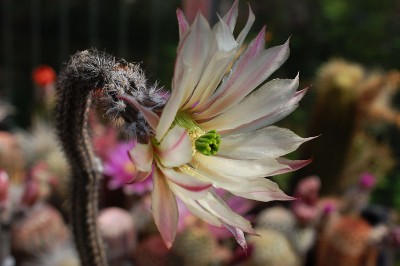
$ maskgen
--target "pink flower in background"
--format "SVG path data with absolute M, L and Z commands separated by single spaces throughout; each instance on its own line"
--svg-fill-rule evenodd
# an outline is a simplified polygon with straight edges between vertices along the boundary
M 265 83 L 266 79 L 285 62 L 289 54 L 289 47 L 288 43 L 265 50 L 265 27 L 245 49 L 240 49 L 255 19 L 251 10 L 246 24 L 237 37 L 233 35 L 238 13 L 238 2 L 236 1 L 228 13 L 212 28 L 199 12 L 191 26 L 181 11 L 177 11 L 180 37 L 170 97 L 160 116 L 137 102 L 134 98 L 127 96 L 117 96 L 141 112 L 155 133 L 148 143 L 135 145 L 131 151 L 130 155 L 138 170 L 132 181 L 144 181 L 154 168 L 152 200 L 152 210 L 155 222 L 167 246 L 171 247 L 177 231 L 179 214 L 176 197 L 180 199 L 191 212 L 214 226 L 224 227 L 231 231 L 240 245 L 246 247 L 244 232 L 255 234 L 250 222 L 232 210 L 215 191 L 216 188 L 225 189 L 236 196 L 265 202 L 275 200 L 292 200 L 275 183 L 265 177 L 271 176 L 295 170 L 308 164 L 311 160 L 299 161 L 291 161 L 281 157 L 295 150 L 303 143 L 312 138 L 301 138 L 289 130 L 270 125 L 292 113 L 307 90 L 297 91 L 299 81 L 298 76 L 293 79 L 275 79 Z
M 309 176 L 309 177 L 302 179 L 298 184 L 295 191 L 295 197 L 299 199 L 295 201 L 291 205 L 293 212 L 297 218 L 301 223 L 308 223 L 312 222 L 318 218 L 319 212 L 318 206 L 319 192 L 321 185 L 319 177 L 315 176 Z
M 1 207 L 5 204 L 8 199 L 9 188 L 10 186 L 10 182 L 8 174 L 3 170 L 0 169 L 0 207 Z
M 359 185 L 361 189 L 369 190 L 373 188 L 374 187 L 376 183 L 376 179 L 374 175 L 370 173 L 363 173 L 360 177 L 359 181 Z
M 152 188 L 152 181 L 150 178 L 145 180 L 144 182 L 136 183 L 132 183 L 132 180 L 134 180 L 138 172 L 137 167 L 133 164 L 128 155 L 128 151 L 134 146 L 134 143 L 119 143 L 110 153 L 107 160 L 104 165 L 104 174 L 110 177 L 108 184 L 109 189 L 114 190 L 114 189 L 123 188 L 124 192 L 128 194 L 136 194 L 141 195 L 151 190 Z

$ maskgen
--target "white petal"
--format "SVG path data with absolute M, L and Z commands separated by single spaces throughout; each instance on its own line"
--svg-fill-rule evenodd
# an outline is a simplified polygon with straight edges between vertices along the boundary
M 270 180 L 262 177 L 258 178 L 240 178 L 236 177 L 222 176 L 221 173 L 213 176 L 201 171 L 202 167 L 199 167 L 199 169 L 195 169 L 186 167 L 181 169 L 188 174 L 207 181 L 212 183 L 216 188 L 221 188 L 228 191 L 237 196 L 250 199 L 255 200 L 266 202 L 276 200 L 292 200 L 293 198 L 285 194 L 277 185 L 277 184 Z M 285 165 L 292 163 L 294 162 L 279 158 L 278 161 Z M 289 171 L 293 168 L 285 167 L 286 171 Z M 296 165 L 300 166 L 300 163 Z
M 197 153 L 194 156 L 194 158 L 197 169 L 198 169 L 216 178 L 220 176 L 230 177 L 234 179 L 242 180 L 243 181 L 249 179 L 269 176 L 273 173 L 287 168 L 289 166 L 281 164 L 274 158 L 265 158 L 258 160 L 244 160 L 232 159 L 215 156 L 207 156 Z
M 249 60 L 243 65 L 234 66 L 231 73 L 221 86 L 221 93 L 208 109 L 207 109 L 195 119 L 208 119 L 220 114 L 234 106 L 263 82 L 277 69 L 285 62 L 289 55 L 289 44 L 287 41 L 285 44 L 271 48 L 263 52 Z
M 239 45 L 242 45 L 255 20 L 255 16 L 250 7 L 250 4 L 249 6 L 249 12 L 248 19 L 245 26 L 238 36 L 237 41 Z
M 166 177 L 171 181 L 176 184 L 185 189 L 194 192 L 199 192 L 210 188 L 212 185 L 211 183 L 200 180 L 193 176 L 188 175 L 177 171 L 173 169 L 165 168 L 161 170 Z
M 245 52 L 243 52 L 235 63 L 229 76 L 223 80 L 222 85 L 218 89 L 212 96 L 212 97 L 202 104 L 201 109 L 198 108 L 198 112 L 201 113 L 206 113 L 207 111 L 217 99 L 223 96 L 226 92 L 233 84 L 239 78 L 237 75 L 233 75 L 233 70 L 234 68 L 236 73 L 239 73 L 250 65 L 260 53 L 264 47 L 265 43 L 265 30 L 263 29 L 253 41 L 249 45 Z M 198 116 L 199 120 L 207 117 L 200 114 Z
M 238 46 L 234 37 L 228 25 L 222 20 L 220 20 L 219 24 L 216 25 L 215 31 L 215 37 L 217 42 L 218 48 L 218 50 L 225 52 L 227 52 L 231 51 Z
M 183 101 L 185 94 L 184 88 L 182 88 L 178 90 L 173 90 L 170 97 L 168 101 L 163 109 L 158 125 L 156 129 L 156 136 L 155 136 L 158 142 L 160 142 L 164 137 L 168 130 L 171 126 L 175 118 L 180 106 Z
M 301 138 L 290 130 L 273 126 L 269 126 L 264 128 L 249 132 L 227 136 L 222 138 L 220 147 L 217 155 L 233 158 L 254 159 L 261 159 L 265 157 L 275 158 L 280 157 L 294 151 L 303 143 L 314 138 Z
M 183 200 L 183 201 L 186 199 L 198 200 L 207 197 L 207 196 L 209 192 L 209 188 L 207 189 L 195 191 L 191 190 L 189 190 L 173 182 L 169 179 L 167 179 L 168 184 L 170 188 L 174 193 L 177 196 Z
M 282 164 L 288 166 L 287 168 L 284 168 L 272 174 L 272 175 L 276 175 L 290 172 L 295 171 L 311 163 L 312 161 L 312 159 L 302 160 L 291 160 L 284 158 L 278 158 L 277 161 Z
M 167 247 L 170 248 L 175 238 L 177 230 L 179 213 L 175 197 L 172 192 L 169 188 L 166 182 L 165 178 L 160 171 L 156 168 L 153 179 L 154 182 L 152 196 L 152 211 L 154 218 L 156 224 Z
M 172 85 L 172 93 L 163 111 L 158 125 L 156 131 L 156 137 L 159 142 L 162 139 L 170 127 L 180 107 L 182 107 L 189 99 L 197 85 L 207 61 L 208 55 L 210 51 L 210 41 L 212 38 L 212 32 L 208 23 L 200 13 L 191 26 L 189 31 L 181 42 L 178 48 L 177 57 L 175 62 L 174 75 Z
M 252 227 L 249 221 L 244 218 L 231 210 L 229 206 L 217 195 L 214 193 L 210 193 L 206 199 L 201 199 L 197 201 L 204 209 L 208 211 L 212 214 L 217 217 L 223 222 L 229 225 L 251 234 L 256 234 Z
M 234 195 L 249 199 L 266 202 L 278 200 L 293 200 L 294 198 L 287 195 L 280 189 L 276 183 L 268 179 L 264 178 L 260 178 L 256 180 L 251 180 L 250 182 L 246 182 L 245 185 L 241 184 L 225 184 L 224 188 L 234 194 Z
M 247 246 L 246 239 L 245 239 L 243 231 L 237 228 L 225 223 L 222 224 L 234 235 L 234 236 L 237 242 L 242 248 L 242 249 L 246 250 L 247 248 Z
M 200 78 L 207 61 L 211 43 L 210 40 L 212 40 L 212 32 L 206 19 L 199 13 L 196 17 L 193 23 L 190 28 L 190 31 L 186 37 L 186 39 L 180 51 L 184 69 L 184 71 L 190 73 L 189 78 L 183 84 L 181 79 L 179 86 L 178 81 L 174 81 L 174 86 L 182 87 L 183 85 L 185 92 L 185 101 L 189 97 L 199 81 Z
M 277 109 L 287 104 L 294 95 L 299 83 L 298 76 L 294 80 L 287 79 L 276 79 L 268 82 L 240 102 L 232 109 L 212 119 L 200 124 L 205 128 L 212 128 L 221 131 L 229 129 L 232 129 L 255 120 L 268 114 L 272 113 Z
M 212 214 L 203 208 L 197 201 L 189 200 L 187 201 L 189 202 L 184 202 L 186 207 L 188 208 L 190 212 L 204 221 L 212 225 L 217 227 L 221 227 L 222 225 L 220 221 Z
M 276 106 L 272 112 L 268 113 L 261 117 L 256 119 L 248 119 L 249 117 L 242 116 L 237 118 L 240 122 L 241 125 L 233 129 L 219 130 L 218 133 L 223 136 L 240 133 L 247 132 L 258 129 L 263 127 L 268 126 L 280 120 L 288 115 L 294 111 L 298 107 L 298 103 L 304 96 L 308 89 L 304 89 L 295 93 L 293 97 L 286 103 L 280 106 Z
M 190 108 L 189 111 L 194 112 L 201 107 L 202 107 L 202 103 L 209 99 L 216 89 L 218 85 L 221 81 L 231 63 L 234 58 L 237 51 L 237 48 L 229 52 L 217 51 L 213 54 L 206 67 L 200 81 L 193 94 L 189 102 L 185 104 L 184 109 Z
M 235 0 L 231 8 L 228 12 L 223 18 L 223 21 L 229 26 L 231 33 L 234 30 L 238 14 L 238 0 Z
M 173 192 L 178 198 L 182 200 L 182 201 L 189 210 L 191 212 L 198 217 L 202 219 L 208 223 L 215 226 L 219 227 L 221 226 L 221 222 L 219 221 L 217 217 L 216 217 L 206 210 L 201 206 L 200 207 L 199 203 L 196 201 L 201 198 L 206 198 L 209 192 L 198 194 L 193 198 L 194 193 L 189 193 L 181 187 L 177 185 L 173 184 L 170 184 L 170 187 Z
M 255 200 L 266 202 L 274 200 L 291 200 L 294 198 L 287 196 L 284 192 L 280 190 L 276 183 L 268 179 L 264 178 L 240 178 L 236 177 L 222 176 L 221 173 L 213 176 L 201 171 L 202 167 L 200 167 L 197 169 L 186 167 L 181 170 L 190 175 L 195 176 L 200 179 L 210 182 L 217 188 L 221 188 L 228 191 L 237 196 L 250 199 Z M 278 161 L 281 161 L 281 163 L 286 165 L 294 162 L 279 158 Z M 287 171 L 293 168 L 286 167 Z
M 141 105 L 134 97 L 127 95 L 118 95 L 118 99 L 119 98 L 130 104 L 136 109 L 143 114 L 144 117 L 152 129 L 155 130 L 159 122 L 159 118 L 157 114 L 156 114 L 151 110 Z
M 175 126 L 171 129 L 170 129 L 162 141 L 159 146 L 155 146 L 155 150 L 163 166 L 168 167 L 177 167 L 185 164 L 191 161 L 192 157 L 192 143 L 190 138 L 187 132 L 183 127 Z
M 128 152 L 128 154 L 130 158 L 135 165 L 138 170 L 143 172 L 147 172 L 151 171 L 153 159 L 153 151 L 152 147 L 150 143 L 146 144 L 144 144 L 136 143 L 134 147 Z
M 185 103 L 183 109 L 190 108 L 194 111 L 198 109 L 197 105 L 200 101 L 199 108 L 202 104 L 201 103 L 208 99 L 216 89 L 217 86 L 226 72 L 228 67 L 235 56 L 238 49 L 238 45 L 234 38 L 232 33 L 229 29 L 225 22 L 221 20 L 215 27 L 213 31 L 214 39 L 208 41 L 212 42 L 209 48 L 208 58 L 206 58 L 205 65 L 198 84 L 194 90 L 190 100 Z
M 190 26 L 184 14 L 181 9 L 178 8 L 176 12 L 178 21 L 179 29 L 179 35 L 180 39 L 182 39 L 188 31 Z

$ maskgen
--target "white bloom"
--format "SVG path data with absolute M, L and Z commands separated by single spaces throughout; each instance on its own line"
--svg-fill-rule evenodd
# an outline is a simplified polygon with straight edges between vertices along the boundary
M 180 198 L 191 212 L 213 225 L 226 227 L 232 232 L 240 245 L 245 248 L 244 232 L 255 234 L 249 221 L 232 211 L 214 191 L 214 188 L 223 188 L 238 196 L 266 202 L 273 200 L 288 200 L 292 199 L 281 191 L 276 184 L 265 177 L 295 170 L 309 163 L 310 161 L 290 161 L 280 157 L 293 151 L 310 138 L 302 138 L 287 129 L 280 128 L 270 125 L 294 111 L 306 90 L 296 91 L 298 84 L 298 76 L 293 79 L 277 79 L 264 83 L 267 78 L 284 63 L 290 53 L 288 43 L 265 50 L 265 27 L 258 35 L 238 57 L 236 57 L 255 18 L 250 8 L 247 23 L 238 36 L 234 37 L 233 33 L 238 13 L 238 2 L 236 1 L 229 12 L 212 29 L 200 12 L 190 26 L 181 10 L 177 11 L 180 35 L 180 39 L 172 84 L 171 96 L 160 117 L 127 95 L 121 98 L 142 112 L 155 133 L 148 144 L 138 144 L 129 152 L 140 173 L 136 181 L 144 180 L 153 170 L 154 188 L 152 195 L 152 208 L 155 221 L 166 244 L 171 247 L 176 233 L 178 221 L 178 210 L 175 197 Z

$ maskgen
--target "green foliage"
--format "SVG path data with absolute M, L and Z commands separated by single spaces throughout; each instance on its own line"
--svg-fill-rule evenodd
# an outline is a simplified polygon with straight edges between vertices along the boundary
M 400 190 L 400 173 L 394 174 L 382 179 L 377 185 L 373 193 L 371 198 L 371 202 L 389 207 L 395 208 L 398 211 L 400 211 L 400 194 L 398 193 Z

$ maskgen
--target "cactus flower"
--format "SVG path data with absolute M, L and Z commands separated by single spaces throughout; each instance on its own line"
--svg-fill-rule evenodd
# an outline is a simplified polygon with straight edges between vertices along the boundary
M 290 114 L 298 105 L 306 90 L 296 91 L 299 84 L 298 75 L 293 79 L 275 79 L 265 83 L 267 78 L 285 62 L 289 55 L 289 42 L 265 50 L 265 28 L 262 28 L 257 37 L 249 43 L 246 49 L 240 49 L 255 19 L 250 7 L 247 23 L 237 37 L 233 34 L 238 13 L 238 1 L 236 1 L 226 15 L 221 18 L 213 28 L 199 12 L 191 26 L 187 21 L 181 10 L 177 10 L 180 40 L 178 46 L 170 97 L 160 115 L 141 105 L 132 97 L 123 95 L 118 97 L 142 113 L 154 133 L 149 142 L 135 145 L 129 153 L 139 172 L 134 180 L 138 182 L 144 180 L 153 172 L 152 210 L 155 222 L 167 246 L 171 247 L 176 234 L 178 223 L 177 196 L 192 213 L 213 225 L 227 228 L 231 231 L 240 245 L 246 249 L 244 233 L 255 234 L 250 222 L 230 209 L 226 203 L 215 193 L 216 188 L 224 189 L 237 196 L 265 202 L 276 200 L 292 200 L 275 183 L 265 177 L 271 176 L 295 170 L 308 164 L 310 160 L 291 161 L 282 157 L 298 148 L 298 146 L 311 138 L 301 138 L 289 130 L 271 125 Z

